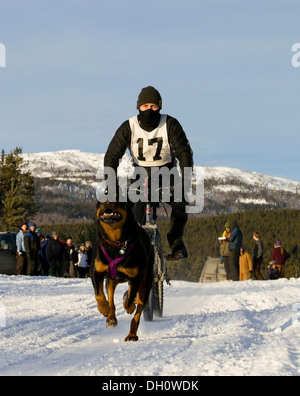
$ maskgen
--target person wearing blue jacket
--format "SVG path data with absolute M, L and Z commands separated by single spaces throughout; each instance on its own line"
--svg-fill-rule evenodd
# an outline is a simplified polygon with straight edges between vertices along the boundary
M 243 237 L 243 235 L 236 221 L 234 221 L 231 225 L 231 234 L 229 238 L 228 237 L 229 245 L 229 250 L 231 254 L 229 263 L 230 273 L 230 279 L 234 281 L 239 281 L 239 263 L 240 249 L 242 245 Z
M 26 273 L 27 258 L 26 255 L 25 250 L 24 235 L 29 232 L 27 229 L 27 222 L 24 221 L 20 226 L 20 230 L 18 232 L 16 236 L 16 244 L 17 248 L 16 263 L 16 275 L 25 275 Z
M 24 239 L 25 251 L 27 258 L 27 269 L 26 274 L 32 276 L 37 274 L 39 263 L 39 252 L 41 248 L 40 241 L 35 231 L 36 229 L 36 224 L 32 222 L 28 223 L 29 232 L 24 235 Z

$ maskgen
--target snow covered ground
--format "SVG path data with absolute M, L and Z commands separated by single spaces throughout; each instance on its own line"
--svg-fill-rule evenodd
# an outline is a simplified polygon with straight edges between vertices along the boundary
M 131 316 L 124 312 L 122 305 L 122 296 L 126 288 L 125 284 L 119 285 L 116 293 L 118 325 L 115 329 L 106 328 L 105 321 L 97 311 L 90 279 L 63 279 L 59 278 L 8 276 L 0 275 L 0 375 L 70 375 L 131 376 L 135 375 L 156 376 L 251 375 L 289 375 L 298 376 L 300 372 L 300 279 L 269 281 L 230 282 L 203 284 L 173 281 L 171 286 L 165 286 L 165 317 L 146 324 L 142 318 L 139 332 L 140 341 L 124 343 L 124 339 L 128 332 Z

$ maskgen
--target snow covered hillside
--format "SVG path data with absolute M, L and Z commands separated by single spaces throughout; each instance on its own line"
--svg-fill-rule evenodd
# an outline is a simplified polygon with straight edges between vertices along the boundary
M 45 178 L 57 177 L 69 179 L 71 177 L 84 178 L 87 173 L 94 179 L 103 167 L 104 154 L 90 153 L 81 152 L 80 150 L 62 150 L 64 151 L 22 154 L 24 160 L 29 164 L 28 168 L 32 173 L 34 177 Z M 300 183 L 287 179 L 260 174 L 256 172 L 246 172 L 238 169 L 225 167 L 212 167 L 196 165 L 204 170 L 204 176 L 206 180 L 215 180 L 220 182 L 219 189 L 226 191 L 225 182 L 234 179 L 236 183 L 239 181 L 250 186 L 265 187 L 272 190 L 277 190 L 291 192 L 300 192 Z M 131 166 L 129 156 L 125 154 L 121 164 L 121 173 L 128 173 Z
M 204 178 L 204 213 L 224 213 L 247 210 L 247 209 L 300 208 L 299 198 L 300 190 L 300 183 L 287 179 L 260 174 L 256 172 L 246 172 L 238 169 L 223 167 L 211 167 L 196 165 L 195 168 L 199 168 Z M 86 153 L 76 150 L 67 150 L 63 151 L 26 154 L 22 154 L 25 161 L 29 163 L 28 168 L 36 179 L 36 187 L 38 195 L 44 196 L 43 192 L 52 191 L 53 197 L 48 195 L 48 200 L 58 201 L 60 192 L 67 192 L 72 200 L 76 199 L 80 202 L 83 198 L 94 199 L 96 195 L 95 190 L 99 184 L 99 177 L 103 172 L 103 166 L 104 154 Z M 123 158 L 119 168 L 119 175 L 130 175 L 132 171 L 132 163 L 130 157 L 126 154 Z M 78 197 L 73 194 L 79 192 Z
M 119 285 L 116 294 L 118 325 L 115 329 L 106 328 L 105 321 L 97 311 L 90 279 L 69 279 L 45 277 L 19 277 L 0 275 L 0 346 L 1 352 L 0 375 L 97 375 L 101 376 L 140 375 L 150 376 L 253 375 L 300 375 L 300 279 L 265 281 L 229 282 L 202 284 L 174 281 L 171 286 L 165 286 L 165 316 L 147 324 L 142 318 L 139 332 L 140 341 L 125 343 L 124 339 L 128 332 L 131 318 L 122 308 L 122 296 L 126 288 L 125 284 Z

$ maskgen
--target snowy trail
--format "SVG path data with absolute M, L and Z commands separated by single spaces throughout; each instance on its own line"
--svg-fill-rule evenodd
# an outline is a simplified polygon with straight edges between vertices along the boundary
M 0 327 L 0 375 L 72 375 L 129 376 L 136 375 L 159 376 L 238 375 L 300 375 L 300 317 L 300 280 L 256 281 L 202 284 L 174 281 L 171 286 L 165 286 L 165 317 L 146 324 L 142 318 L 138 334 L 140 339 L 137 343 L 125 343 L 124 339 L 128 332 L 131 317 L 124 312 L 122 305 L 122 296 L 126 288 L 125 284 L 119 285 L 116 294 L 118 326 L 114 329 L 106 328 L 104 318 L 98 313 L 90 280 L 32 277 L 12 277 L 0 275 L 0 307 L 6 311 L 5 326 Z

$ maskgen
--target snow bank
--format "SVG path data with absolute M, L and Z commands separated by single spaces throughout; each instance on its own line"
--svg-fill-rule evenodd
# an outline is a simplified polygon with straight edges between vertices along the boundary
M 48 277 L 19 277 L 0 275 L 0 315 L 1 350 L 0 375 L 69 375 L 130 376 L 137 375 L 156 376 L 247 375 L 300 375 L 300 279 L 269 281 L 255 281 L 202 284 L 174 281 L 171 286 L 165 286 L 165 309 L 164 318 L 147 323 L 142 319 L 138 334 L 140 341 L 125 343 L 124 339 L 128 332 L 131 317 L 124 312 L 122 305 L 122 296 L 126 288 L 125 284 L 119 285 L 116 294 L 118 326 L 109 330 L 97 310 L 90 279 L 64 279 Z

